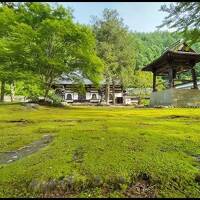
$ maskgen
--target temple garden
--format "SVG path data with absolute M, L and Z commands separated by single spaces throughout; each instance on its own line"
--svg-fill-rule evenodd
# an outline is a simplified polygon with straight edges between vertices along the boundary
M 18 104 L 0 104 L 0 197 L 199 197 L 200 170 L 200 150 L 199 146 L 200 138 L 200 110 L 193 108 L 182 108 L 164 109 L 123 107 L 119 108 L 109 107 L 81 107 L 73 106 L 61 108 L 57 107 L 38 106 L 33 108 Z
M 196 2 L 160 2 L 151 4 L 143 2 L 119 2 L 102 2 L 101 6 L 96 2 L 83 4 L 79 2 L 0 2 L 0 198 L 32 198 L 36 197 L 47 198 L 94 197 L 169 198 L 193 198 L 200 197 L 200 39 L 200 4 Z M 165 17 L 160 12 L 167 13 Z

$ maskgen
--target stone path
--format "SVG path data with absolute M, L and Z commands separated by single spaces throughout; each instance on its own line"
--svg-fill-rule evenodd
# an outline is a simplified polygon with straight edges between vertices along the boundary
M 31 154 L 35 153 L 36 152 L 40 149 L 46 146 L 53 140 L 53 136 L 51 135 L 44 135 L 41 140 L 34 142 L 27 146 L 25 146 L 15 151 L 5 152 L 0 153 L 0 164 L 7 164 L 13 162 Z

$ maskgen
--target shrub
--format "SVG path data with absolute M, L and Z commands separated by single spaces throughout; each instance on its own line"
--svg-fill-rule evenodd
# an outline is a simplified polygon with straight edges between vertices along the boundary
M 62 98 L 53 92 L 49 94 L 48 98 L 52 101 L 52 105 L 55 106 L 64 106 L 60 103 L 64 100 Z

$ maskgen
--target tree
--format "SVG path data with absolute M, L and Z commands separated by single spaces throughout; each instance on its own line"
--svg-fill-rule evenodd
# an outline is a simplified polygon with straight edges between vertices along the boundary
M 80 71 L 86 76 L 90 78 L 93 82 L 97 81 L 97 76 L 100 71 L 101 64 L 100 60 L 96 56 L 94 50 L 94 39 L 92 34 L 87 28 L 80 25 L 74 25 L 71 21 L 65 20 L 48 20 L 43 21 L 38 31 L 37 39 L 37 43 L 38 53 L 36 57 L 38 58 L 35 65 L 34 71 L 40 75 L 45 91 L 45 96 L 46 98 L 54 80 L 60 76 L 64 73 L 69 73 L 73 71 Z
M 200 43 L 199 45 L 200 39 L 199 35 L 200 33 L 199 29 L 200 27 L 200 21 L 199 17 L 200 11 L 200 3 L 198 2 L 178 2 L 174 3 L 171 3 L 169 6 L 163 5 L 160 10 L 169 14 L 164 18 L 163 23 L 159 26 L 160 28 L 166 26 L 170 28 L 172 28 L 178 32 L 182 33 L 182 35 L 187 43 L 188 44 L 198 51 L 196 52 L 200 51 Z M 198 63 L 196 67 L 197 72 L 197 76 L 200 76 L 200 66 Z M 190 77 L 191 75 L 187 72 L 181 75 L 181 76 Z
M 12 28 L 15 24 L 17 20 L 17 16 L 12 6 L 8 7 L 7 4 L 5 5 L 0 7 L 0 22 L 1 26 L 0 33 L 0 72 L 1 90 L 1 94 L 0 101 L 4 101 L 5 87 L 7 82 L 11 83 L 12 86 L 13 84 L 13 80 L 18 78 L 17 74 L 14 75 L 12 71 L 10 71 L 12 63 L 13 63 L 13 59 L 11 55 L 11 51 L 8 46 L 10 45 L 10 42 L 8 41 L 10 36 L 9 33 L 10 33 Z
M 14 99 L 15 89 L 15 82 L 19 80 L 25 79 L 27 74 L 24 68 L 31 65 L 30 58 L 31 53 L 30 48 L 27 42 L 31 40 L 32 36 L 31 28 L 27 25 L 21 22 L 19 16 L 18 7 L 12 8 L 5 5 L 0 8 L 0 21 L 1 25 L 0 36 L 0 78 L 2 82 L 1 87 L 1 101 L 5 100 L 4 99 L 4 95 L 6 83 L 10 84 L 10 91 L 11 101 L 15 100 Z M 16 39 L 16 36 L 20 36 L 21 40 Z
M 199 32 L 200 24 L 200 17 L 199 19 L 200 11 L 200 3 L 198 2 L 175 2 L 177 3 L 172 3 L 168 6 L 164 5 L 162 5 L 160 10 L 169 14 L 165 17 L 162 24 L 158 27 L 162 28 L 160 27 L 166 26 L 170 28 L 174 28 L 176 31 L 181 32 L 184 34 L 186 40 L 191 44 L 195 43 L 196 42 L 200 42 Z
M 164 51 L 179 39 L 180 39 L 180 35 L 177 33 L 164 32 L 158 31 L 154 31 L 156 32 L 146 33 L 136 33 L 138 32 L 133 33 L 137 39 L 137 65 L 136 63 L 137 69 L 139 69 L 143 67 L 151 62 L 155 59 L 159 57 Z
M 11 9 L 16 8 L 20 5 L 18 4 L 21 4 L 21 2 L 0 2 L 0 6 L 7 6 L 9 8 L 13 8 Z
M 114 93 L 116 81 L 120 81 L 123 85 L 123 72 L 129 69 L 134 69 L 135 65 L 135 49 L 132 41 L 132 37 L 130 37 L 128 29 L 124 24 L 122 19 L 120 18 L 118 13 L 116 10 L 104 9 L 103 14 L 101 19 L 95 18 L 92 26 L 97 40 L 97 48 L 98 56 L 103 60 L 105 68 L 104 69 L 104 77 L 106 84 L 106 103 L 109 104 L 110 84 L 114 85 L 112 89 L 113 93 L 113 103 L 115 103 L 115 98 Z
M 131 87 L 137 87 L 141 88 L 148 87 L 152 87 L 152 75 L 153 74 L 149 73 L 140 72 L 140 68 L 141 69 L 148 64 L 159 57 L 166 49 L 167 48 L 179 39 L 180 39 L 180 35 L 176 33 L 164 32 L 158 31 L 154 31 L 156 32 L 146 33 L 137 33 L 139 32 L 132 33 L 136 38 L 137 53 L 136 56 L 136 69 L 135 73 L 131 79 L 132 80 L 130 83 Z M 164 86 L 164 81 L 162 78 L 158 78 L 157 83 L 158 84 L 157 88 L 162 89 L 165 85 Z
M 101 73 L 102 63 L 100 59 L 96 56 L 95 47 L 95 39 L 91 30 L 87 27 L 73 22 L 71 11 L 60 6 L 53 8 L 48 4 L 42 3 L 25 3 L 20 4 L 16 12 L 19 20 L 15 25 L 11 27 L 11 31 L 9 33 L 9 39 L 6 39 L 9 59 L 12 55 L 12 64 L 10 68 L 15 71 L 22 71 L 27 72 L 29 76 L 38 76 L 40 80 L 40 85 L 43 90 L 45 99 L 47 98 L 53 82 L 64 73 L 68 73 L 78 70 L 82 72 L 83 76 L 90 78 L 96 85 L 99 81 Z

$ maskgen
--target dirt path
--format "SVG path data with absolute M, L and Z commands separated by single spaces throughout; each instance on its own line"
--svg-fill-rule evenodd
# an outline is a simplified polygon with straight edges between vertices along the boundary
M 0 153 L 0 164 L 7 164 L 13 162 L 31 154 L 35 153 L 36 152 L 42 148 L 46 146 L 53 140 L 53 136 L 51 135 L 44 135 L 41 140 L 34 142 L 27 146 L 25 146 L 15 151 L 5 152 Z

